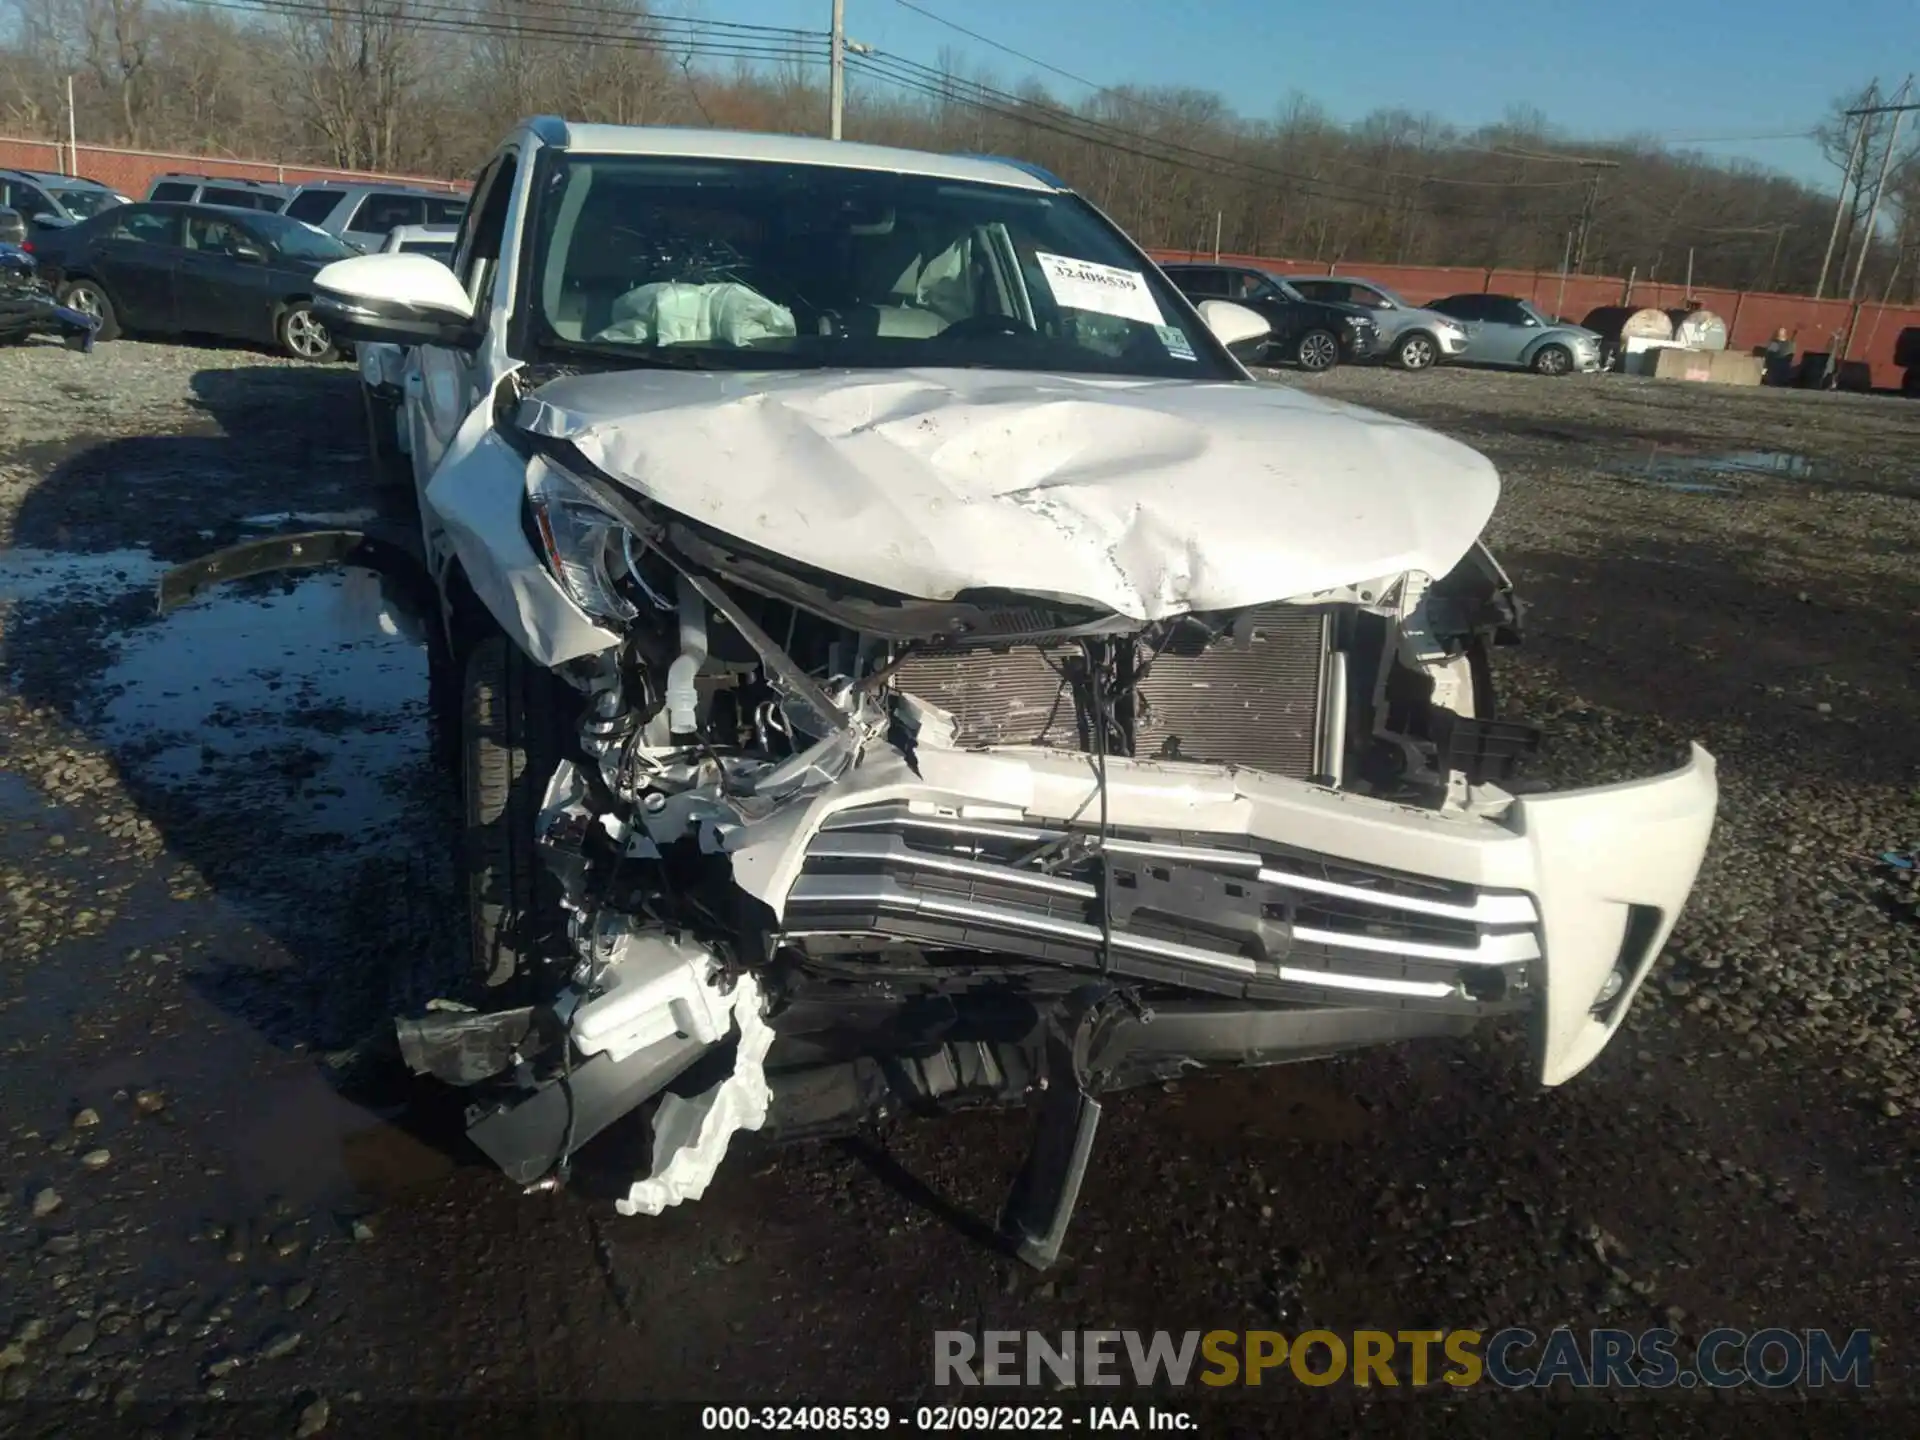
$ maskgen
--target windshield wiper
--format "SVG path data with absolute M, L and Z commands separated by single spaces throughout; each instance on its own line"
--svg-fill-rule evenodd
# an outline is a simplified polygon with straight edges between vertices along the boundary
M 658 347 L 645 348 L 609 342 L 548 338 L 541 342 L 542 348 L 554 353 L 588 356 L 609 361 L 619 366 L 687 370 L 707 370 L 715 367 L 707 365 L 692 351 Z

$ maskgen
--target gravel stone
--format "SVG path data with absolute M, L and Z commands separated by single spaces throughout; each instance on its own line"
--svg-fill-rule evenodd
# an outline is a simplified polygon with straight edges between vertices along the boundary
M 306 1440 L 325 1431 L 330 1423 L 331 1415 L 329 1401 L 323 1396 L 317 1396 L 307 1402 L 300 1410 L 294 1430 L 295 1440 Z

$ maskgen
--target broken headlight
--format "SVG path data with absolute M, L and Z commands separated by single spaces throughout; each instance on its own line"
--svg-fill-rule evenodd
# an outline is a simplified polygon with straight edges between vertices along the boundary
M 576 606 L 592 620 L 617 626 L 636 617 L 639 608 L 623 593 L 621 579 L 628 579 L 645 589 L 634 561 L 637 543 L 631 530 L 603 507 L 590 489 L 542 458 L 530 464 L 527 485 L 532 530 L 551 573 Z

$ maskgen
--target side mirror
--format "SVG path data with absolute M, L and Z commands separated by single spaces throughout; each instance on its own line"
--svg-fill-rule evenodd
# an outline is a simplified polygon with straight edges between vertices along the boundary
M 1232 302 L 1220 300 L 1204 300 L 1198 307 L 1201 318 L 1216 338 L 1224 345 L 1230 347 L 1267 335 L 1271 328 L 1267 320 L 1254 311 Z
M 425 344 L 471 349 L 478 343 L 472 304 L 457 276 L 447 266 L 427 256 L 402 252 L 384 252 L 342 259 L 324 266 L 314 278 L 316 316 L 336 338 L 359 342 L 412 346 Z
M 241 261 L 251 263 L 264 263 L 267 257 L 265 252 L 256 245 L 245 242 L 239 242 L 233 248 L 231 252 L 234 257 Z

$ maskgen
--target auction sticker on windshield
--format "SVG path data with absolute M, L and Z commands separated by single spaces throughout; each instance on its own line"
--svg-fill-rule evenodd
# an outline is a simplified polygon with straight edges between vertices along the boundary
M 1036 251 L 1034 257 L 1061 307 L 1115 316 L 1159 327 L 1166 322 L 1141 272 Z

